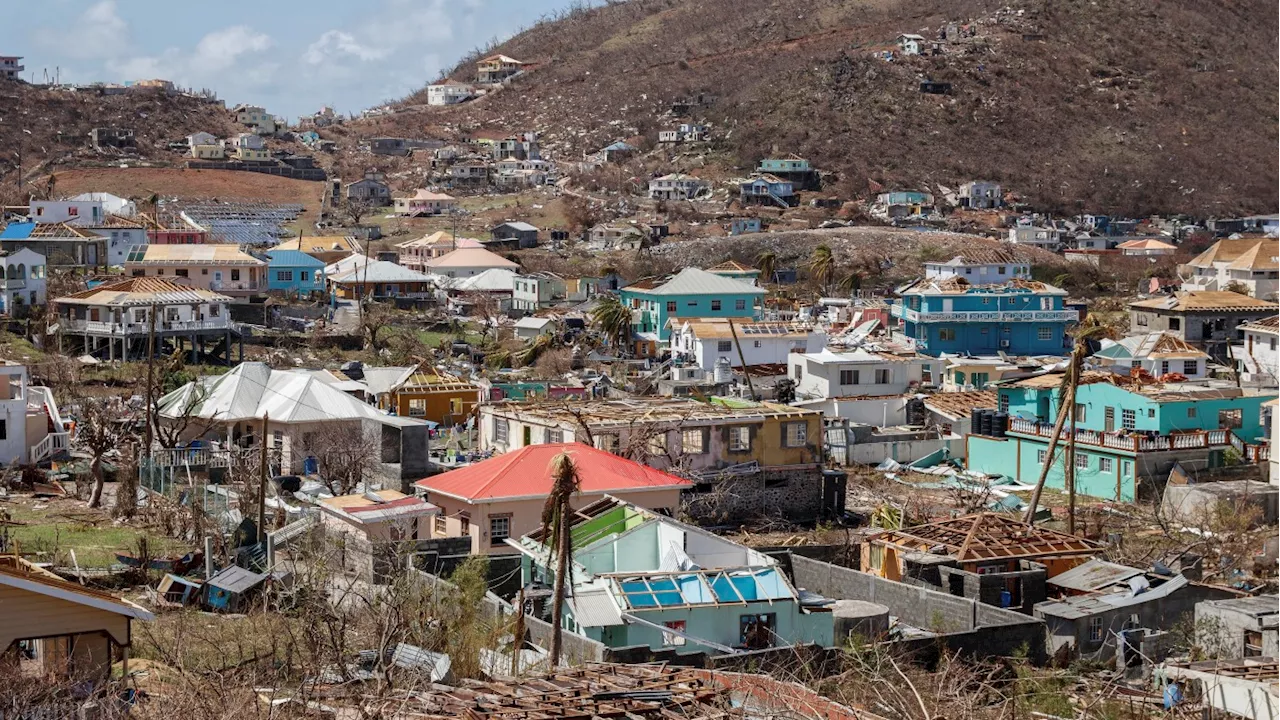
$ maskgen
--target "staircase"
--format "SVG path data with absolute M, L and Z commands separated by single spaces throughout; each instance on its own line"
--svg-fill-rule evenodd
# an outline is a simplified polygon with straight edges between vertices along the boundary
M 30 447 L 30 463 L 37 464 L 69 449 L 69 432 L 55 432 L 47 435 L 38 443 Z

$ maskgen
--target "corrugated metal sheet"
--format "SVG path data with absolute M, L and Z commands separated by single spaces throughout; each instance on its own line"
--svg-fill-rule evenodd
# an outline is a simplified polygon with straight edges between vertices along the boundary
M 573 616 L 576 623 L 581 626 L 592 627 L 619 626 L 624 624 L 618 608 L 607 591 L 603 591 L 582 593 L 569 599 L 569 603 L 573 611 Z
M 1084 592 L 1093 592 L 1127 580 L 1132 577 L 1145 574 L 1143 570 L 1096 559 L 1090 560 L 1048 580 L 1049 584 L 1067 589 Z

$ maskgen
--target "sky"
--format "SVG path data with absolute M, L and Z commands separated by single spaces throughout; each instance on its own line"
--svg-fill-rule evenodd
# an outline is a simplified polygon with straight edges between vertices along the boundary
M 56 69 L 62 82 L 122 82 L 156 78 L 171 80 L 184 87 L 213 89 L 229 105 L 244 103 L 263 105 L 268 112 L 294 119 L 328 105 L 341 112 L 355 112 L 403 96 L 429 83 L 466 53 L 496 37 L 504 40 L 570 0 L 307 0 L 301 3 L 278 0 L 5 0 L 11 3 L 0 26 L 0 55 L 23 55 L 24 79 L 42 82 L 45 69 L 52 80 Z

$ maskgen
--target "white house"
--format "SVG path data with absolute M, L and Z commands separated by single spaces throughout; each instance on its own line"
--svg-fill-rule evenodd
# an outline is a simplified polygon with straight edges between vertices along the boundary
M 520 319 L 514 325 L 514 334 L 520 340 L 531 341 L 540 335 L 552 335 L 555 331 L 555 321 L 550 318 L 528 316 Z
M 1016 278 L 1031 279 L 1031 268 L 1028 262 L 1018 260 L 1012 254 L 1000 251 L 996 251 L 986 254 L 978 254 L 958 255 L 944 262 L 924 262 L 925 277 L 939 280 L 951 277 L 962 277 L 971 283 L 976 285 L 1005 283 Z
M 42 224 L 62 222 L 79 225 L 86 222 L 90 223 L 102 221 L 106 214 L 102 202 L 97 200 L 34 200 L 30 202 L 29 213 L 30 220 Z
M 1230 353 L 1237 366 L 1242 383 L 1260 387 L 1275 388 L 1279 386 L 1278 373 L 1280 373 L 1280 354 L 1277 349 L 1280 332 L 1280 317 L 1272 316 L 1265 319 L 1240 325 L 1239 329 L 1244 332 L 1244 344 L 1230 346 Z M 1280 422 L 1274 418 L 1272 422 Z
M 860 348 L 840 354 L 827 349 L 815 353 L 793 354 L 788 357 L 789 376 L 796 382 L 796 395 L 798 400 L 812 400 L 849 397 L 899 395 L 928 384 L 934 384 L 940 376 L 942 359 L 923 356 L 902 356 L 872 352 Z
M 3 255 L 3 276 L 0 280 L 0 287 L 3 287 L 3 294 L 0 298 L 0 312 L 13 315 L 17 308 L 44 305 L 47 300 L 46 260 L 44 256 L 28 248 L 22 248 L 13 252 Z
M 72 223 L 77 227 L 92 231 L 94 234 L 111 238 L 107 244 L 107 264 L 111 266 L 124 266 L 132 247 L 149 245 L 149 236 L 143 223 L 125 216 L 114 215 L 109 213 L 103 219 L 96 221 L 84 221 Z
M 732 367 L 753 366 L 771 364 L 785 365 L 792 353 L 816 352 L 825 346 L 826 336 L 820 331 L 800 325 L 781 322 L 757 322 L 726 318 L 674 318 L 669 321 L 671 329 L 671 347 L 673 356 L 692 362 L 708 373 L 714 372 L 717 362 L 725 357 Z
M 429 85 L 427 89 L 428 105 L 440 106 L 461 103 L 476 96 L 476 90 L 472 85 L 448 79 L 440 83 Z
M 1000 207 L 1003 203 L 1002 187 L 998 183 L 987 181 L 971 181 L 960 185 L 959 196 L 961 206 L 973 209 L 988 209 Z
M 21 464 L 38 463 L 68 449 L 68 435 L 50 388 L 29 385 L 27 368 L 23 365 L 0 359 L 0 462 L 7 466 L 15 462 Z
M 648 186 L 650 199 L 659 200 L 691 200 L 709 194 L 710 188 L 706 182 L 696 177 L 681 173 L 672 173 L 663 176 L 651 179 Z
M 1275 300 L 1280 289 L 1280 264 L 1277 257 L 1280 253 L 1280 249 L 1275 238 L 1225 238 L 1187 263 L 1179 267 L 1183 291 L 1222 291 L 1234 284 L 1247 288 L 1247 295 L 1264 300 Z
M 111 215 L 117 215 L 127 217 L 132 217 L 137 213 L 136 202 L 105 192 L 88 192 L 73 196 L 68 200 L 80 202 L 96 202 L 101 204 L 105 213 Z
M 535 272 L 535 273 L 516 275 L 513 282 L 512 309 L 531 312 L 538 309 L 552 305 L 556 300 L 564 299 L 567 294 L 567 285 L 564 279 L 554 273 L 546 272 Z
M 1102 339 L 1100 350 L 1090 357 L 1090 363 L 1096 368 L 1122 375 L 1130 375 L 1134 368 L 1139 368 L 1157 378 L 1173 373 L 1184 375 L 1189 379 L 1196 380 L 1206 378 L 1209 355 L 1178 337 L 1159 331 L 1125 338 L 1119 341 Z
M 1015 244 L 1028 245 L 1049 249 L 1053 249 L 1061 243 L 1061 231 L 1052 227 L 1044 227 L 1027 224 L 1020 224 L 1009 229 L 1008 241 Z
M 899 35 L 896 40 L 898 47 L 902 55 L 920 55 L 925 47 L 926 39 L 920 35 L 903 33 Z

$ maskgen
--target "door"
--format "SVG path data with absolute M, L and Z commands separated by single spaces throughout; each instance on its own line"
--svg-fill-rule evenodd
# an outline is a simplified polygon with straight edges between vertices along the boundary
M 1042 422 L 1047 422 L 1050 414 L 1050 397 L 1046 394 L 1038 398 L 1038 402 L 1037 419 Z
M 219 270 L 215 270 L 213 273 L 213 279 L 211 283 L 211 289 L 216 290 L 221 289 L 223 281 L 223 272 Z
M 953 310 L 953 299 L 949 298 L 944 298 L 942 302 L 942 311 L 945 313 L 951 313 Z
M 1113 432 L 1115 428 L 1115 412 L 1114 407 L 1106 406 L 1104 413 L 1104 432 Z

